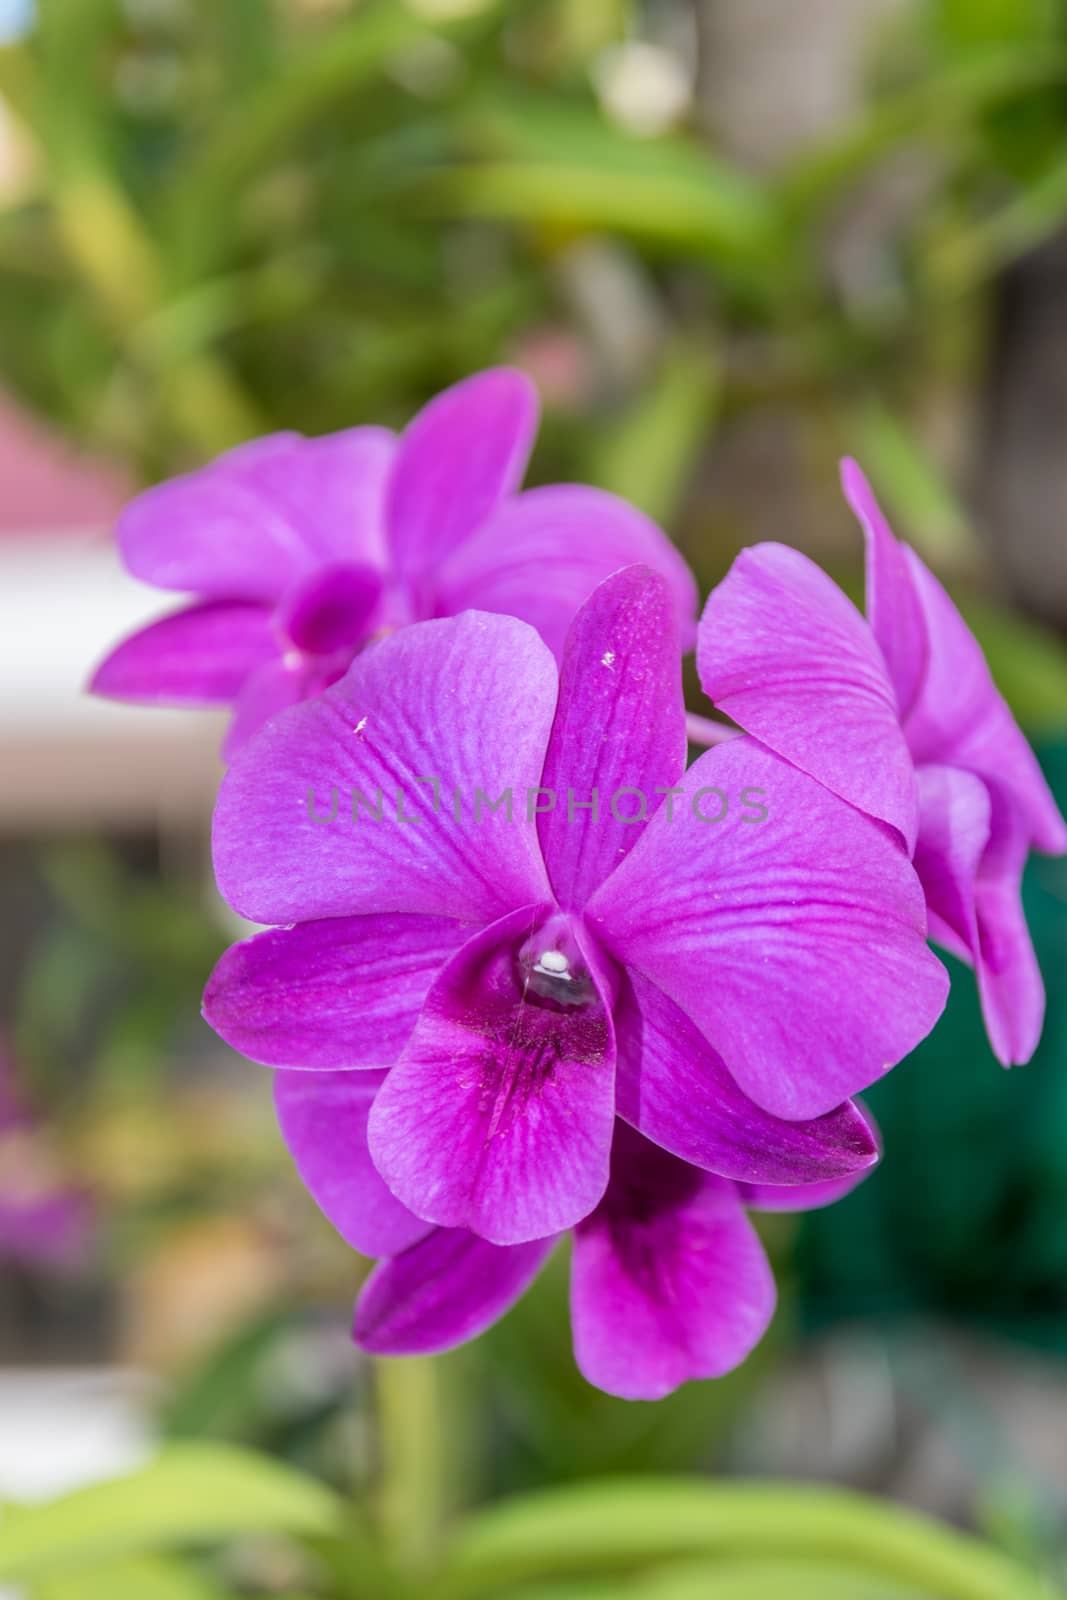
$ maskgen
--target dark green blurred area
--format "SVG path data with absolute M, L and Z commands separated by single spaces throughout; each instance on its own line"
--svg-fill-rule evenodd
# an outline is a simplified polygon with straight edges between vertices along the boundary
M 887 1155 L 880 1170 L 843 1203 L 808 1218 L 801 1237 L 800 1258 L 807 1311 L 815 1325 L 847 1317 L 889 1318 L 917 1312 L 935 1313 L 1062 1354 L 1067 1353 L 1067 989 L 1067 861 L 1033 858 L 1025 879 L 1024 902 L 1049 995 L 1043 1039 L 1032 1062 L 1007 1074 L 999 1068 L 986 1041 L 972 974 L 948 956 L 953 983 L 948 1008 L 936 1030 L 911 1057 L 864 1097 L 879 1121 Z M 1062 807 L 1067 804 L 1067 744 L 1043 750 L 1045 768 Z

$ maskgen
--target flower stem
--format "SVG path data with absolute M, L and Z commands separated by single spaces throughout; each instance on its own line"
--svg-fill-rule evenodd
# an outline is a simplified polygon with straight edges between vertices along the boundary
M 378 1358 L 375 1362 L 380 1471 L 379 1490 L 379 1519 L 384 1539 L 398 1569 L 414 1575 L 430 1571 L 439 1551 L 447 1507 L 444 1410 L 439 1364 L 430 1357 L 401 1359 Z

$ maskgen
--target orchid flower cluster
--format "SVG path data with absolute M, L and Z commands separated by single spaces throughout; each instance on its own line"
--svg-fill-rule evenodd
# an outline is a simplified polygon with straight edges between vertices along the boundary
M 576 1359 L 587 1380 L 618 1396 L 652 1399 L 737 1366 L 761 1338 L 774 1311 L 775 1283 L 748 1212 L 813 1208 L 845 1194 L 879 1159 L 878 1134 L 855 1097 L 909 1053 L 938 1021 L 949 983 L 927 935 L 975 967 L 992 1045 L 1005 1065 L 1027 1059 L 1041 1031 L 1043 992 L 1018 893 L 1028 849 L 1067 851 L 1067 827 L 960 614 L 915 553 L 894 539 L 857 467 L 845 465 L 845 491 L 867 535 L 868 618 L 803 554 L 772 543 L 743 552 L 695 625 L 696 585 L 666 536 L 620 499 L 580 485 L 519 490 L 536 425 L 536 398 L 516 371 L 485 372 L 437 397 L 400 437 L 369 427 L 318 440 L 276 435 L 143 495 L 127 510 L 118 537 L 133 574 L 196 599 L 118 647 L 95 675 L 98 693 L 156 702 L 234 705 L 213 835 L 216 880 L 231 908 L 267 929 L 229 949 L 208 982 L 203 1013 L 223 1040 L 274 1070 L 280 1130 L 306 1187 L 346 1242 L 377 1261 L 356 1304 L 355 1338 L 366 1350 L 392 1355 L 439 1351 L 476 1336 L 516 1302 L 564 1235 L 571 1235 L 571 1314 Z M 725 718 L 721 738 L 688 765 L 681 659 L 695 641 L 701 687 Z

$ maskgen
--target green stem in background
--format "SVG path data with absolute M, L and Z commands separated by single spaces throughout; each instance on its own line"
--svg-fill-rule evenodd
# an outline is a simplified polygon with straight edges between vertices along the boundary
M 991 278 L 1008 263 L 1047 240 L 1061 229 L 1067 206 L 1067 159 L 1060 159 L 1001 208 L 939 242 L 928 254 L 925 268 L 933 288 L 945 294 L 960 294 Z
M 903 535 L 936 567 L 968 570 L 981 566 L 980 550 L 962 505 L 914 433 L 876 397 L 859 406 L 853 405 L 843 420 L 845 436 L 856 442 L 852 447 L 888 504 L 891 516 L 898 522 Z
M 153 346 L 140 339 L 141 328 L 161 304 L 165 292 L 154 244 L 119 188 L 105 175 L 88 169 L 59 176 L 54 197 L 57 230 L 67 254 L 95 298 L 123 351 L 147 373 L 179 438 L 201 456 L 208 456 L 263 430 L 254 409 L 223 364 L 206 352 L 176 361 L 152 360 Z
M 445 1405 L 438 1361 L 425 1357 L 406 1360 L 379 1358 L 374 1362 L 380 1468 L 378 1514 L 384 1540 L 397 1569 L 414 1577 L 433 1569 L 442 1540 L 445 1516 L 452 1498 L 446 1489 Z
M 1062 84 L 1067 78 L 1067 56 L 1061 48 L 1027 46 L 989 51 L 878 102 L 849 129 L 837 134 L 829 143 L 804 154 L 781 176 L 777 196 L 791 217 L 804 218 L 839 196 L 845 186 L 904 141 L 936 140 L 965 127 L 978 114 L 1022 96 Z
M 718 352 L 709 340 L 697 340 L 695 348 L 676 339 L 664 353 L 655 379 L 622 414 L 614 416 L 591 454 L 586 468 L 591 481 L 631 501 L 655 520 L 670 528 L 678 513 L 701 452 L 711 436 L 721 395 L 722 374 Z
M 195 281 L 206 271 L 215 272 L 230 253 L 227 221 L 245 186 L 276 161 L 289 159 L 308 126 L 323 123 L 336 104 L 353 100 L 397 58 L 428 41 L 463 40 L 492 25 L 502 0 L 488 0 L 477 15 L 451 24 L 430 25 L 399 0 L 378 0 L 289 57 L 282 73 L 266 77 L 250 90 L 178 173 L 168 203 L 168 237 L 179 258 L 179 281 Z

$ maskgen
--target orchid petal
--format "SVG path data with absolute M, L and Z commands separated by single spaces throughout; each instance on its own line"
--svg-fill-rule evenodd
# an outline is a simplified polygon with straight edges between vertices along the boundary
M 206 986 L 204 1018 L 227 1043 L 252 1059 L 271 1066 L 328 1071 L 392 1065 L 409 1039 L 432 980 L 469 935 L 471 928 L 450 919 L 410 915 L 383 915 L 315 921 L 267 931 L 231 947 L 221 958 Z
M 746 1095 L 775 1116 L 796 1120 L 822 1116 L 868 1085 L 911 1050 L 929 1032 L 945 1005 L 948 977 L 925 943 L 925 906 L 918 879 L 893 835 L 748 737 L 733 740 L 703 754 L 686 774 L 677 803 L 661 808 L 627 858 L 590 901 L 585 917 L 597 937 L 622 964 L 640 971 L 679 1005 L 701 1029 Z
M 733 1183 L 695 1171 L 623 1129 L 613 1158 L 612 1183 L 599 1209 L 576 1229 L 572 1269 L 571 1308 L 576 1360 L 588 1382 L 626 1399 L 660 1399 L 688 1380 L 722 1376 L 744 1361 L 766 1330 L 775 1307 L 775 1282 L 756 1233 L 747 1219 Z
M 593 890 L 619 864 L 647 824 L 641 819 L 657 807 L 662 791 L 671 787 L 685 768 L 686 734 L 677 625 L 667 584 L 645 567 L 628 567 L 602 583 L 579 610 L 567 638 L 559 686 L 559 696 L 541 782 L 555 804 L 538 818 L 541 845 L 557 899 L 564 908 L 580 908 Z
M 869 1111 L 856 1101 L 850 1107 L 865 1126 L 874 1157 L 865 1168 L 833 1178 L 786 1186 L 767 1183 L 742 1183 L 738 1185 L 739 1195 L 746 1208 L 769 1212 L 803 1212 L 824 1208 L 844 1198 L 871 1175 L 882 1153 L 881 1137 L 877 1125 Z
M 548 884 L 534 829 L 503 811 L 483 813 L 479 799 L 513 789 L 517 808 L 539 783 L 556 695 L 556 670 L 550 654 L 531 629 L 513 619 L 469 613 L 403 629 L 362 652 L 342 680 L 315 702 L 298 705 L 275 719 L 239 755 L 222 786 L 214 822 L 215 868 L 220 890 L 235 908 L 253 921 L 280 923 L 365 913 L 408 912 L 487 921 L 516 906 L 547 898 Z
M 602 490 L 584 485 L 550 485 L 529 490 L 501 503 L 477 533 L 457 547 L 442 568 L 436 587 L 438 613 L 454 613 L 468 607 L 514 615 L 534 626 L 559 659 L 571 618 L 599 583 L 623 566 L 642 564 L 659 573 L 667 583 L 683 649 L 692 647 L 697 600 L 696 584 L 683 557 L 654 523 L 625 501 Z
M 420 1242 L 377 1267 L 364 1286 L 355 1310 L 354 1339 L 364 1349 L 378 1355 L 396 1356 L 428 1354 L 450 1349 L 477 1336 L 504 1315 L 526 1290 L 556 1242 L 551 1238 L 508 1247 L 494 1245 L 462 1229 L 434 1229 Z
M 1025 820 L 1032 844 L 1039 849 L 1055 855 L 1067 851 L 1067 826 L 1030 747 L 994 683 L 979 644 L 941 584 L 911 549 L 904 549 L 912 579 L 923 613 L 930 642 L 929 662 L 919 696 L 904 728 L 917 763 L 937 763 L 968 769 L 1006 792 Z
M 1044 987 L 1023 911 L 1019 886 L 1029 847 L 1028 828 L 1011 794 L 968 771 L 930 764 L 919 769 L 922 820 L 914 862 L 928 900 L 931 936 L 976 969 L 982 1011 L 994 1052 L 1005 1067 L 1029 1061 L 1040 1038 L 1045 1006 Z
M 430 572 L 487 518 L 501 500 L 520 485 L 536 431 L 539 409 L 536 391 L 528 378 L 518 370 L 501 367 L 484 371 L 449 388 L 429 402 L 404 431 L 387 492 L 387 523 L 393 562 L 399 572 L 415 577 Z
M 864 530 L 866 545 L 867 618 L 884 658 L 895 691 L 898 714 L 902 721 L 908 716 L 917 699 L 926 670 L 929 648 L 926 626 L 912 582 L 903 546 L 896 540 L 860 467 L 848 458 L 841 463 L 842 485 L 846 500 Z
M 245 745 L 269 722 L 280 713 L 308 698 L 309 673 L 302 659 L 279 656 L 256 669 L 249 677 L 237 697 L 232 718 L 223 741 L 221 752 L 224 761 L 230 762 Z
M 367 1117 L 385 1074 L 344 1072 L 321 1074 L 282 1071 L 275 1075 L 275 1099 L 280 1129 L 303 1183 L 328 1220 L 354 1249 L 367 1256 L 392 1255 L 409 1247 L 428 1233 L 428 1225 L 412 1214 L 392 1195 L 376 1171 L 367 1149 Z
M 384 570 L 387 564 L 385 525 L 386 487 L 398 449 L 398 440 L 390 430 L 376 426 L 361 426 L 320 436 L 297 439 L 290 450 L 274 452 L 249 462 L 247 468 L 239 467 L 240 477 L 260 498 L 284 518 L 317 568 L 324 564 L 351 563 Z
M 895 827 L 911 850 L 917 824 L 917 799 L 912 761 L 898 720 L 895 695 L 882 655 L 865 621 L 835 583 L 802 553 L 779 544 L 761 544 L 741 552 L 727 576 L 711 594 L 698 630 L 697 661 L 702 687 L 720 711 L 781 756 L 855 806 Z
M 278 657 L 279 647 L 268 607 L 252 602 L 208 602 L 176 611 L 150 624 L 120 643 L 97 669 L 89 686 L 92 693 L 118 700 L 191 706 L 210 706 L 231 703 L 255 670 Z
M 328 556 L 382 563 L 381 509 L 384 481 L 395 446 L 386 430 L 369 427 L 310 441 L 293 434 L 275 434 L 228 452 L 206 467 L 163 483 L 134 498 L 119 520 L 118 537 L 125 564 L 133 575 L 162 588 L 194 591 L 211 598 L 275 601 L 290 584 Z
M 338 651 L 354 651 L 367 635 L 382 594 L 382 578 L 377 569 L 366 564 L 346 563 L 325 566 L 287 596 L 278 616 L 278 626 L 297 649 L 314 656 L 329 656 Z
M 851 1102 L 813 1121 L 785 1121 L 769 1115 L 743 1094 L 712 1047 L 680 1008 L 645 978 L 633 972 L 616 1009 L 618 1048 L 616 1112 L 651 1141 L 691 1164 L 735 1181 L 772 1185 L 809 1185 L 826 1180 L 854 1182 L 877 1161 L 878 1147 L 865 1118 Z
M 1024 1064 L 1032 1057 L 1041 1036 L 1045 1009 L 1045 990 L 1021 900 L 1021 880 L 1029 845 L 1026 826 L 1011 798 L 998 785 L 991 785 L 992 810 L 989 841 L 980 863 L 975 885 L 975 907 L 978 935 L 976 970 L 983 1015 L 994 1052 L 1005 1067 Z
M 990 835 L 991 801 L 987 787 L 976 775 L 952 767 L 929 765 L 919 768 L 920 825 L 914 863 L 926 896 L 932 937 L 947 933 L 947 946 L 970 961 L 974 959 L 978 939 L 975 903 L 975 887 L 979 866 Z

